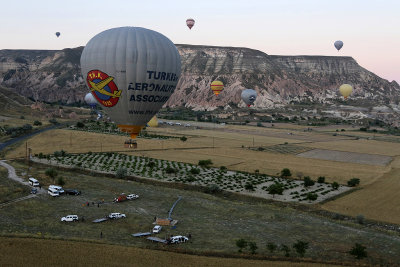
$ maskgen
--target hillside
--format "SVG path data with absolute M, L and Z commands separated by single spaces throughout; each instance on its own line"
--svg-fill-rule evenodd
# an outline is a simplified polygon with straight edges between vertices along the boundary
M 272 56 L 260 51 L 247 48 L 202 46 L 177 44 L 182 61 L 182 75 L 176 90 L 169 100 L 166 105 L 171 107 L 184 106 L 194 109 L 212 109 L 230 104 L 244 106 L 240 99 L 240 92 L 245 88 L 255 88 L 260 94 L 254 106 L 259 109 L 283 106 L 292 103 L 333 103 L 340 102 L 340 97 L 336 89 L 343 83 L 351 83 L 355 88 L 352 98 L 362 104 L 399 104 L 400 86 L 395 82 L 390 82 L 363 68 L 352 57 L 305 56 Z M 17 93 L 40 101 L 72 103 L 82 101 L 87 90 L 80 72 L 79 60 L 83 47 L 59 50 L 0 50 L 0 84 L 14 89 Z M 210 82 L 216 79 L 222 80 L 226 86 L 224 90 L 219 97 L 215 97 L 209 89 Z

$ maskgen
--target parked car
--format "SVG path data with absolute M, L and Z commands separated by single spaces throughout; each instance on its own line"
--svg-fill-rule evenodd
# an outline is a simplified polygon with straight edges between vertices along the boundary
M 180 236 L 174 236 L 170 238 L 170 243 L 173 244 L 179 243 L 186 242 L 189 240 L 187 237 L 183 236 L 178 235 Z
M 155 225 L 152 231 L 154 233 L 159 233 L 161 231 L 162 227 L 163 226 L 157 225 Z
M 61 221 L 64 222 L 74 222 L 79 220 L 78 216 L 76 215 L 68 215 L 66 216 L 61 218 Z
M 117 213 L 110 213 L 108 216 L 108 218 L 113 219 L 126 218 L 126 215 L 125 214 Z
M 59 191 L 57 189 L 50 187 L 48 189 L 48 194 L 53 197 L 57 197 L 60 196 Z
M 37 188 L 32 188 L 31 190 L 31 194 L 36 194 L 38 192 Z
M 34 179 L 36 178 L 30 177 L 28 180 L 30 185 L 35 187 L 39 187 L 40 185 L 38 181 L 39 180 Z
M 66 194 L 71 195 L 80 195 L 81 193 L 81 192 L 75 189 L 66 189 L 64 190 Z
M 176 122 L 175 125 L 181 126 L 182 124 L 180 122 Z
M 114 202 L 121 202 L 127 200 L 127 196 L 123 193 L 121 195 L 116 198 L 114 198 Z
M 57 191 L 58 191 L 59 194 L 63 194 L 65 193 L 64 189 L 60 186 L 54 185 L 49 185 L 49 189 L 51 188 Z
M 129 200 L 137 199 L 139 196 L 135 194 L 129 194 L 126 198 Z
M 183 126 L 187 127 L 191 127 L 191 124 L 188 124 L 188 123 Z

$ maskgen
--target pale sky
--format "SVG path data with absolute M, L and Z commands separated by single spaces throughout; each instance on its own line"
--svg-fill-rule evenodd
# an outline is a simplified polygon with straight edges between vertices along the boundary
M 243 47 L 260 50 L 271 55 L 308 55 L 351 56 L 363 67 L 390 81 L 395 80 L 400 83 L 400 0 L 247 0 L 169 0 L 164 1 L 150 0 L 68 0 L 0 0 L 1 7 L 0 24 L 0 49 L 59 49 L 83 46 L 97 33 L 110 28 L 124 26 L 139 26 L 157 31 L 165 35 L 175 43 L 186 44 Z M 186 26 L 186 18 L 195 18 L 195 25 L 190 31 Z M 345 43 L 339 53 L 332 44 L 337 40 L 341 40 Z M 62 33 L 58 39 L 54 34 L 58 31 Z

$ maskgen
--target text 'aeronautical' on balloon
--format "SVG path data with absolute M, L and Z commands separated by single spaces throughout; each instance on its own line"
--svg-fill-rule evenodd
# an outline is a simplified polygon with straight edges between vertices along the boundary
M 173 85 L 164 85 L 160 86 L 159 84 L 149 83 L 151 84 L 145 83 L 135 83 L 135 85 L 132 84 L 134 83 L 129 83 L 128 90 L 135 90 L 146 91 L 165 92 L 173 92 L 175 88 L 175 86 Z

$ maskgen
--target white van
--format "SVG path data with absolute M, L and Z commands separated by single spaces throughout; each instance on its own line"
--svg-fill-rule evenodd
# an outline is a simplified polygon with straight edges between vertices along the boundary
M 32 186 L 36 187 L 40 186 L 39 181 L 32 177 L 30 178 L 29 179 L 29 184 Z
M 49 190 L 51 188 L 57 190 L 59 194 L 63 194 L 64 193 L 64 189 L 60 186 L 53 185 L 49 185 Z
M 60 195 L 58 190 L 51 187 L 49 187 L 48 190 L 48 194 L 51 196 L 56 197 Z

